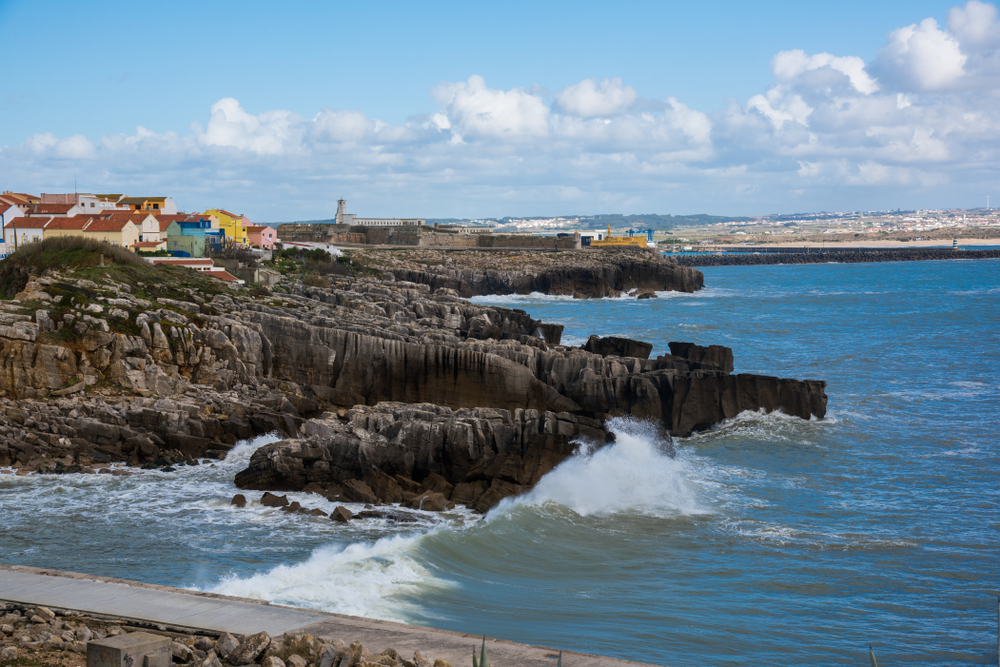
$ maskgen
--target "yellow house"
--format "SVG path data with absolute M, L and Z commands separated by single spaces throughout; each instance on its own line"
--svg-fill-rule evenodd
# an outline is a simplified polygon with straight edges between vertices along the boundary
M 104 241 L 116 246 L 129 249 L 139 241 L 140 228 L 125 216 L 112 216 L 108 218 L 94 219 L 83 228 L 83 237 Z
M 227 240 L 233 239 L 239 244 L 244 245 L 248 245 L 248 241 L 246 228 L 251 225 L 248 219 L 241 215 L 234 214 L 222 209 L 210 209 L 202 215 L 211 216 L 218 220 L 218 228 L 223 230 Z

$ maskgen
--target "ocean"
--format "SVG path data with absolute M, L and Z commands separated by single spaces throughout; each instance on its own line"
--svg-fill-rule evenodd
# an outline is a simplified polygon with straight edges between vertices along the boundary
M 1000 261 L 947 261 L 704 268 L 706 289 L 695 294 L 663 293 L 653 301 L 628 298 L 581 301 L 544 295 L 481 297 L 475 301 L 525 309 L 538 319 L 566 324 L 564 343 L 580 344 L 592 333 L 643 339 L 665 354 L 669 340 L 726 345 L 734 349 L 736 371 L 827 380 L 828 418 L 809 422 L 777 414 L 745 413 L 706 432 L 674 441 L 675 457 L 647 424 L 616 420 L 617 443 L 597 451 L 582 451 L 545 477 L 529 495 L 506 501 L 483 518 L 465 510 L 421 515 L 421 523 L 400 527 L 378 521 L 343 525 L 257 506 L 232 508 L 233 476 L 268 437 L 241 444 L 222 462 L 165 473 L 150 470 L 128 476 L 0 476 L 0 562 L 56 568 L 267 599 L 280 603 L 395 620 L 672 666 L 769 664 L 864 665 L 870 643 L 883 664 L 995 665 L 1000 567 Z M 330 511 L 332 503 L 294 492 L 289 498 Z

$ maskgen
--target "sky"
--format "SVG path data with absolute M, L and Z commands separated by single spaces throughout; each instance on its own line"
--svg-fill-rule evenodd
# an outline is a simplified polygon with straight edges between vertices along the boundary
M 0 31 L 29 47 L 0 49 L 7 84 L 0 94 L 0 190 L 31 192 L 108 192 L 173 197 L 183 211 L 225 206 L 261 222 L 331 218 L 341 197 L 358 216 L 457 218 L 624 213 L 750 215 L 814 211 L 983 207 L 989 194 L 1000 202 L 1000 21 L 996 5 L 975 0 L 960 3 L 925 0 L 646 2 L 299 2 L 86 2 L 0 0 Z

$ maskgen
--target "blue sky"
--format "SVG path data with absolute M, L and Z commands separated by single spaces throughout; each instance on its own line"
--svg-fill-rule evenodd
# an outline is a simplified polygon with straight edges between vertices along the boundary
M 911 207 L 980 207 L 996 181 L 1000 28 L 995 5 L 981 2 L 730 2 L 400 3 L 214 2 L 134 3 L 0 0 L 0 29 L 30 37 L 31 49 L 7 49 L 2 58 L 12 76 L 0 98 L 0 180 L 3 189 L 50 192 L 70 189 L 75 175 L 81 190 L 172 194 L 185 209 L 222 205 L 266 221 L 326 217 L 342 195 L 357 214 L 456 217 L 617 212 L 752 214 L 789 211 Z

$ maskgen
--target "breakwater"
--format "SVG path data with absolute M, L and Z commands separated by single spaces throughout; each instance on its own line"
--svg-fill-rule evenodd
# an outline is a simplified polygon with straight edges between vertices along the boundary
M 812 249 L 808 252 L 776 252 L 772 249 L 763 253 L 728 252 L 721 254 L 708 254 L 671 256 L 679 265 L 689 267 L 718 266 L 737 266 L 793 264 L 840 263 L 856 263 L 956 259 L 993 259 L 1000 258 L 1000 249 L 964 250 L 957 250 L 949 248 L 905 248 L 873 249 L 869 248 L 855 249 L 844 248 L 833 250 Z

